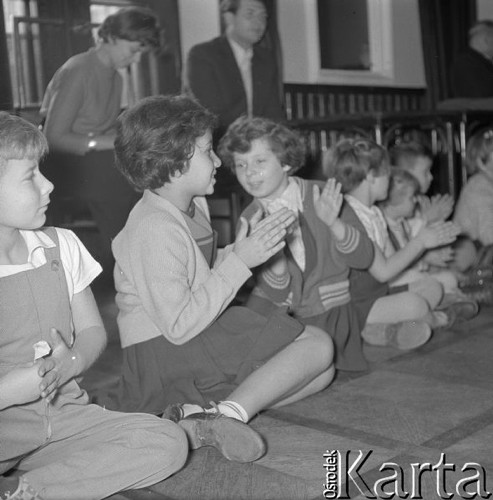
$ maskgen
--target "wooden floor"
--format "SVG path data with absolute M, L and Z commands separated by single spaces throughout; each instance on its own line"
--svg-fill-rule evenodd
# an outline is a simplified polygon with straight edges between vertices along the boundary
M 363 484 L 373 489 L 377 480 L 391 476 L 398 469 L 404 489 L 412 495 L 412 486 L 422 488 L 421 496 L 408 497 L 429 500 L 444 498 L 436 472 L 423 472 L 420 481 L 412 479 L 412 464 L 435 465 L 444 453 L 443 461 L 455 465 L 455 471 L 443 471 L 445 490 L 455 498 L 482 498 L 462 495 L 455 489 L 462 481 L 484 468 L 485 488 L 493 493 L 493 308 L 483 308 L 478 317 L 451 330 L 436 332 L 430 342 L 416 351 L 404 353 L 390 348 L 366 347 L 366 354 L 371 363 L 371 370 L 358 374 L 339 373 L 331 386 L 321 393 L 279 410 L 264 411 L 250 423 L 266 439 L 268 453 L 254 464 L 238 464 L 226 461 L 214 448 L 204 448 L 191 452 L 186 466 L 172 477 L 148 489 L 121 493 L 113 496 L 112 500 L 163 499 L 183 500 L 282 499 L 323 499 L 329 458 L 323 456 L 338 449 L 339 462 L 340 498 L 373 498 Z M 86 376 L 85 385 L 95 386 L 117 374 L 120 354 L 115 321 L 116 310 L 111 292 L 101 287 L 96 293 L 110 337 L 109 346 L 99 362 Z M 348 468 L 358 469 L 357 456 L 359 449 L 364 453 L 358 474 L 352 473 L 354 481 L 345 474 Z M 479 483 L 475 480 L 467 491 L 476 491 Z M 337 498 L 332 490 L 326 493 L 325 498 Z M 464 470 L 464 466 L 471 463 L 480 465 Z M 390 484 L 390 492 L 396 487 L 396 482 Z

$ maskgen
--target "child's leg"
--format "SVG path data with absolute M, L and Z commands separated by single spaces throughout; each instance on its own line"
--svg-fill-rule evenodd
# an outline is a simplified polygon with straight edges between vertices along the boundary
M 104 498 L 119 491 L 146 487 L 163 480 L 180 469 L 184 465 L 188 450 L 188 445 L 184 431 L 174 423 L 146 414 L 127 414 L 105 410 L 95 405 L 77 407 L 73 404 L 69 410 L 59 412 L 53 417 L 52 426 L 55 433 L 49 443 L 20 462 L 18 469 L 26 472 L 22 477 L 44 498 L 66 500 L 86 498 Z
M 377 299 L 370 310 L 367 319 L 367 324 L 380 323 L 396 323 L 402 321 L 411 321 L 423 318 L 428 314 L 429 310 L 428 304 L 424 298 L 412 292 L 402 292 Z
M 406 350 L 417 348 L 428 341 L 432 332 L 431 325 L 435 319 L 425 299 L 417 294 L 410 292 L 403 292 L 378 298 L 373 305 L 367 317 L 366 325 L 361 334 L 364 340 L 371 345 L 384 346 L 388 345 Z
M 478 256 L 477 248 L 473 241 L 466 237 L 460 237 L 454 244 L 454 258 L 450 266 L 455 270 L 459 272 L 465 272 L 467 271 L 476 264 Z
M 433 278 L 440 282 L 443 287 L 444 295 L 449 294 L 458 293 L 458 278 L 456 274 L 452 271 L 445 269 L 441 270 L 435 271 L 431 274 Z
M 428 305 L 431 310 L 435 309 L 441 301 L 444 293 L 442 284 L 436 279 L 434 277 L 424 276 L 419 280 L 409 283 L 409 291 L 421 297 L 426 301 Z
M 335 371 L 333 364 L 333 349 L 332 342 L 328 334 L 319 328 L 312 326 L 306 326 L 304 332 L 294 341 L 252 373 L 231 393 L 228 399 L 237 403 L 243 407 L 250 418 L 261 410 L 275 406 L 280 406 L 297 401 L 327 387 L 333 379 Z

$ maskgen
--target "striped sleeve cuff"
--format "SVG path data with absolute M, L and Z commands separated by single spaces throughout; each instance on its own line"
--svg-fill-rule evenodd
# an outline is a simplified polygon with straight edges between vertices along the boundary
M 289 273 L 285 273 L 281 275 L 275 274 L 267 270 L 263 270 L 261 276 L 263 281 L 271 288 L 279 290 L 284 289 L 288 287 L 290 282 L 290 277 Z

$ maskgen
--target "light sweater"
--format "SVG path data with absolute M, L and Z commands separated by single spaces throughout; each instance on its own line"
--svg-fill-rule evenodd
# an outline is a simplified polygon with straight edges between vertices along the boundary
M 165 199 L 147 190 L 142 198 L 133 209 L 124 228 L 115 239 L 112 246 L 116 261 L 115 270 L 116 302 L 119 308 L 118 323 L 122 347 L 127 347 L 162 335 L 173 344 L 181 345 L 194 338 L 218 318 L 235 296 L 238 290 L 252 274 L 243 261 L 232 250 L 232 244 L 219 251 L 212 270 L 194 239 L 181 211 Z M 196 209 L 202 210 L 210 221 L 207 205 L 204 198 L 195 198 Z
M 121 110 L 121 103 L 123 83 L 122 77 L 118 71 L 103 64 L 97 55 L 95 49 L 91 49 L 86 52 L 74 56 L 67 60 L 57 71 L 48 85 L 42 103 L 40 114 L 47 117 L 43 128 L 48 137 L 52 128 L 61 128 L 67 133 L 80 135 L 80 139 L 76 142 L 73 138 L 68 142 L 66 138 L 62 138 L 64 151 L 79 154 L 87 153 L 87 138 L 90 133 L 96 135 L 108 133 L 115 125 L 116 120 Z M 58 148 L 63 147 L 59 143 Z

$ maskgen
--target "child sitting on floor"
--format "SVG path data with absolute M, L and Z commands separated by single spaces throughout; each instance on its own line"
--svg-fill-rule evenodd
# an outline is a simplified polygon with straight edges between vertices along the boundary
M 419 194 L 419 183 L 416 177 L 406 170 L 394 166 L 391 171 L 389 190 L 387 199 L 378 204 L 381 209 L 386 220 L 389 239 L 384 252 L 385 256 L 389 257 L 407 245 L 413 237 L 409 219 L 414 218 L 416 199 Z M 466 298 L 459 290 L 456 274 L 448 269 L 440 267 L 431 268 L 423 259 L 419 259 L 389 282 L 392 286 L 396 286 L 417 281 L 427 276 L 431 276 L 439 281 L 444 289 L 444 296 L 438 307 L 444 309 L 450 317 L 450 324 L 457 319 L 462 320 L 471 318 L 477 314 L 478 306 L 476 302 Z
M 433 164 L 433 154 L 429 147 L 425 144 L 416 140 L 408 140 L 396 144 L 389 149 L 389 156 L 391 165 L 405 170 L 414 175 L 418 182 L 419 186 L 419 192 L 416 196 L 417 206 L 414 214 L 416 219 L 409 222 L 413 225 L 414 234 L 418 232 L 422 225 L 426 223 L 430 223 L 447 220 L 452 213 L 454 206 L 454 201 L 452 196 L 448 194 L 439 194 L 429 197 L 425 194 L 429 191 L 433 178 L 431 171 Z
M 109 411 L 89 403 L 87 393 L 79 388 L 76 379 L 93 364 L 106 345 L 106 333 L 89 285 L 101 271 L 101 267 L 90 255 L 76 236 L 69 230 L 43 226 L 53 186 L 40 172 L 38 162 L 47 151 L 47 141 L 36 127 L 21 118 L 0 111 L 0 443 L 0 497 L 12 500 L 47 499 L 72 500 L 107 498 L 118 491 L 145 487 L 161 481 L 182 468 L 187 456 L 187 442 L 184 432 L 174 423 L 148 415 L 131 415 Z
M 301 324 L 280 310 L 265 317 L 245 307 L 228 307 L 239 289 L 251 275 L 250 269 L 262 264 L 283 247 L 286 230 L 294 221 L 294 214 L 285 207 L 260 222 L 260 212 L 248 224 L 244 221 L 235 242 L 217 251 L 204 196 L 214 192 L 215 172 L 222 164 L 212 148 L 213 115 L 193 100 L 183 96 L 145 98 L 118 119 L 115 147 L 117 166 L 131 184 L 145 193 L 131 213 L 125 227 L 114 240 L 116 299 L 119 308 L 118 323 L 123 351 L 123 365 L 118 397 L 109 404 L 126 411 L 164 412 L 188 431 L 188 415 L 195 415 L 205 420 L 227 420 L 238 433 L 238 444 L 229 457 L 244 461 L 255 460 L 265 452 L 263 443 L 246 423 L 263 409 L 293 402 L 326 388 L 334 376 L 332 345 L 329 337 L 318 328 Z M 192 449 L 201 437 L 189 433 Z M 211 401 L 220 401 L 211 408 L 203 408 Z
M 416 141 L 406 141 L 396 145 L 390 149 L 389 155 L 393 166 L 405 170 L 414 176 L 418 182 L 419 192 L 416 196 L 417 206 L 413 216 L 408 219 L 410 230 L 410 238 L 416 236 L 421 228 L 427 224 L 448 219 L 454 207 L 453 198 L 449 195 L 435 195 L 430 198 L 425 195 L 430 188 L 433 177 L 431 171 L 433 163 L 433 156 L 431 151 L 424 143 Z M 420 266 L 428 272 L 432 272 L 434 277 L 439 280 L 443 287 L 445 295 L 440 307 L 448 307 L 454 303 L 454 314 L 461 319 L 468 319 L 474 317 L 478 312 L 478 304 L 473 300 L 467 299 L 458 287 L 462 274 L 470 265 L 471 249 L 474 254 L 474 248 L 469 238 L 460 235 L 452 245 L 446 245 L 439 248 L 426 251 L 420 259 Z
M 437 222 L 421 229 L 417 236 L 402 249 L 386 259 L 383 252 L 388 238 L 385 219 L 375 203 L 387 197 L 390 168 L 388 155 L 385 149 L 370 140 L 343 140 L 336 144 L 332 152 L 330 170 L 341 184 L 346 200 L 341 217 L 344 221 L 367 233 L 374 243 L 375 258 L 368 271 L 351 270 L 350 287 L 351 296 L 366 326 L 362 333 L 364 339 L 370 344 L 379 345 L 391 344 L 399 348 L 408 349 L 424 344 L 431 337 L 431 328 L 443 325 L 449 319 L 432 312 L 442 298 L 442 287 L 435 279 L 428 277 L 395 290 L 390 289 L 388 282 L 405 269 L 427 249 L 454 241 L 459 230 L 451 223 Z
M 425 224 L 448 220 L 454 208 L 454 198 L 448 194 L 438 194 L 430 197 L 426 195 L 430 188 L 433 178 L 431 171 L 433 164 L 433 155 L 429 147 L 423 142 L 415 140 L 410 140 L 398 143 L 389 149 L 389 154 L 391 165 L 409 172 L 418 180 L 419 192 L 416 196 L 416 208 L 413 216 L 408 221 L 411 232 L 410 236 L 414 237 Z M 449 268 L 458 268 L 462 266 L 461 262 L 464 258 L 461 252 L 457 253 L 452 245 L 426 251 L 421 258 L 424 266 L 428 269 L 433 268 L 437 270 Z M 457 288 L 457 278 L 450 283 L 446 281 L 442 283 L 446 293 L 454 293 Z M 459 238 L 454 244 L 458 244 Z
M 302 166 L 305 159 L 304 144 L 298 134 L 283 125 L 264 118 L 240 117 L 230 126 L 220 142 L 218 151 L 225 164 L 235 173 L 240 184 L 255 199 L 241 215 L 250 221 L 260 209 L 266 215 L 274 213 L 281 207 L 287 207 L 297 214 L 297 221 L 287 238 L 287 245 L 254 271 L 255 285 L 246 305 L 260 312 L 264 312 L 280 307 L 288 308 L 292 315 L 306 325 L 315 325 L 326 331 L 333 339 L 335 346 L 336 368 L 346 370 L 363 370 L 368 368 L 361 346 L 361 326 L 350 300 L 348 276 L 350 266 L 364 269 L 370 266 L 373 259 L 373 245 L 366 235 L 343 223 L 338 216 L 342 200 L 339 186 L 332 179 L 325 183 L 305 180 L 292 175 Z

